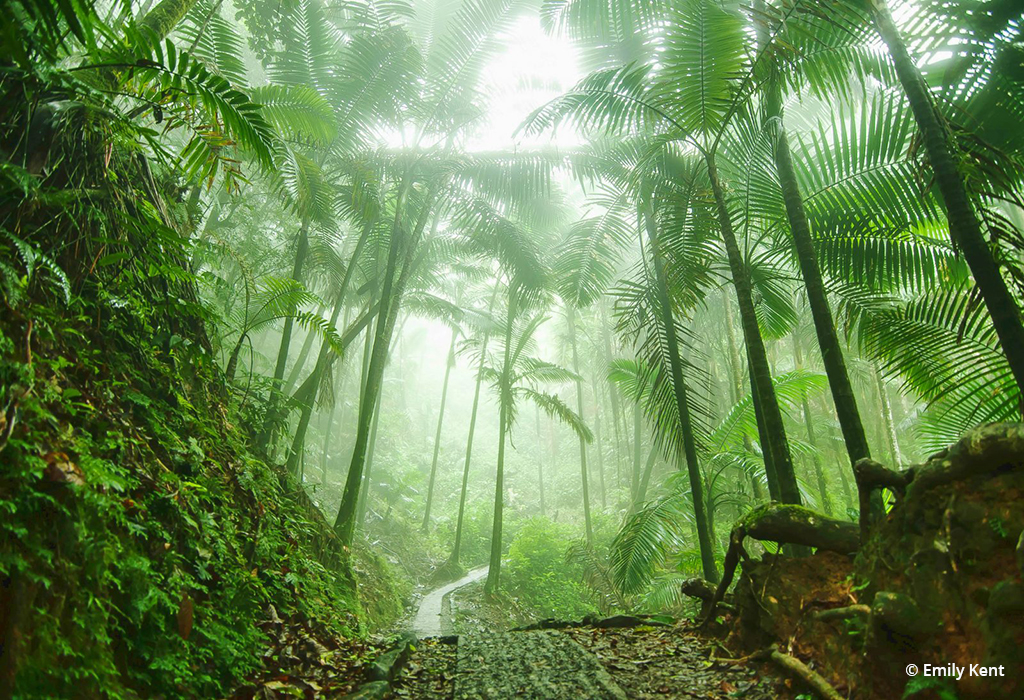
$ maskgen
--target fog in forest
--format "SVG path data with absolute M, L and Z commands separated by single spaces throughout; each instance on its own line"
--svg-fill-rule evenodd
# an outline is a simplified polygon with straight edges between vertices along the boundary
M 2 620 L 0 697 L 64 694 L 77 686 L 72 667 L 114 694 L 254 697 L 281 682 L 309 695 L 354 689 L 366 662 L 407 630 L 435 640 L 406 674 L 405 696 L 434 697 L 408 677 L 457 678 L 453 636 L 555 621 L 567 630 L 604 620 L 643 631 L 608 646 L 655 643 L 726 643 L 738 669 L 769 661 L 826 697 L 883 697 L 910 687 L 902 662 L 982 661 L 1019 646 L 1020 575 L 1019 426 L 1024 368 L 1023 17 L 1013 2 L 724 0 L 12 0 L 0 31 L 0 457 Z M 636 686 L 614 667 L 598 681 L 644 698 L 664 685 Z M 881 640 L 911 640 L 873 680 L 869 660 L 887 655 Z M 927 645 L 941 625 L 973 641 Z M 573 641 L 597 654 L 606 637 L 577 632 Z M 315 649 L 317 662 L 296 672 L 297 648 Z M 328 680 L 327 649 L 350 660 Z M 709 687 L 737 688 L 737 678 L 709 676 Z M 838 664 L 843 633 L 854 667 Z M 958 685 L 967 698 L 989 686 Z

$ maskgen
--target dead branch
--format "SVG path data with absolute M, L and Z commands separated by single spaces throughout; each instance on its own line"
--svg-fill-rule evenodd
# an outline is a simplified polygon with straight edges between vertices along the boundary
M 843 700 L 843 698 L 830 683 L 797 658 L 779 651 L 777 647 L 773 646 L 770 657 L 772 661 L 787 671 L 798 677 L 814 690 L 823 700 Z

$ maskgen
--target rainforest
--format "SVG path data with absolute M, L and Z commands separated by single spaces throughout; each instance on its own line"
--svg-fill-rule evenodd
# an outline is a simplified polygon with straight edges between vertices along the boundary
M 3 0 L 0 36 L 0 698 L 773 698 L 1024 698 L 1024 7 L 1010 0 Z

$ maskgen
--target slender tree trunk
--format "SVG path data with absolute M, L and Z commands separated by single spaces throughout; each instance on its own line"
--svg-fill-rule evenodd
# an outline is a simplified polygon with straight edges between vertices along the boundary
M 893 461 L 891 465 L 891 469 L 902 469 L 902 458 L 898 442 L 891 406 L 881 374 L 877 366 L 874 366 L 874 372 L 877 389 L 882 409 L 882 413 L 892 458 Z
M 226 380 L 229 384 L 233 382 L 241 349 L 242 349 L 245 340 L 248 336 L 248 332 L 243 332 L 239 337 L 229 357 L 225 372 Z
M 842 468 L 839 470 L 840 474 L 840 480 L 844 495 L 845 508 L 842 516 L 847 517 L 847 511 L 855 505 L 858 501 L 853 495 L 846 468 Z
M 347 365 L 340 370 L 341 377 L 339 377 L 335 396 L 335 400 L 332 404 L 324 437 L 322 453 L 321 454 L 321 472 L 322 476 L 321 483 L 326 485 L 328 469 L 329 451 L 334 430 L 335 417 L 339 403 L 343 399 L 348 377 Z M 350 307 L 346 306 L 342 323 L 342 327 L 347 327 L 350 319 Z
M 450 560 L 454 566 L 460 565 L 459 559 L 461 551 L 465 509 L 472 450 L 482 379 L 480 372 L 478 372 L 474 393 L 466 452 L 463 470 L 463 475 L 454 545 Z M 483 365 L 483 358 L 481 358 L 481 370 Z
M 370 488 L 372 481 L 372 470 L 374 462 L 375 449 L 377 441 L 382 399 L 382 391 L 377 397 L 373 412 L 373 420 L 370 433 L 364 472 L 358 497 L 356 523 L 358 527 L 363 527 L 368 506 Z
M 300 417 L 291 446 L 287 462 L 287 470 L 294 475 L 303 449 L 304 442 L 316 397 L 321 385 L 321 378 L 323 374 L 330 366 L 336 356 L 332 355 L 323 355 L 319 361 L 324 362 L 324 368 L 313 370 L 296 390 L 292 397 L 294 401 L 302 406 Z M 343 352 L 356 339 L 363 328 L 372 322 L 375 307 L 371 307 L 352 327 L 347 329 L 341 337 L 340 345 Z
M 603 512 L 607 508 L 605 475 L 604 470 L 603 445 L 601 434 L 601 404 L 599 392 L 599 384 L 595 381 L 593 386 L 595 403 L 594 412 L 595 438 L 595 442 L 597 454 L 597 463 L 599 479 L 599 484 L 601 491 L 601 507 Z
M 304 367 L 310 353 L 316 333 L 312 328 L 307 333 L 292 368 L 284 382 L 284 393 L 290 393 L 293 389 Z M 321 318 L 326 310 L 326 306 L 320 306 L 317 313 Z
M 377 400 L 374 409 L 374 413 L 366 459 L 364 473 L 357 503 L 357 510 L 356 525 L 361 528 L 364 523 L 369 501 L 369 494 L 372 483 L 372 470 L 374 465 L 375 449 L 378 442 L 378 431 L 383 395 L 382 388 L 378 394 Z M 403 319 L 398 331 L 397 337 L 401 337 L 408 314 Z M 392 335 L 393 330 L 389 329 L 387 334 Z M 389 322 L 393 327 L 394 319 Z M 389 503 L 389 514 L 391 511 L 391 504 Z
M 642 468 L 642 409 L 639 401 L 634 405 L 633 446 L 633 466 L 631 478 L 630 490 L 631 502 L 634 508 L 638 501 L 639 487 Z
M 328 414 L 321 455 L 321 485 L 325 486 L 327 482 L 327 477 L 330 443 L 339 400 L 341 396 L 336 396 L 335 400 L 332 404 Z
M 1020 389 L 1024 390 L 1024 332 L 1017 303 L 1009 292 L 993 253 L 983 234 L 979 220 L 969 198 L 964 180 L 954 158 L 947 130 L 940 117 L 924 79 L 910 56 L 885 0 L 870 0 L 876 27 L 892 58 L 896 72 L 922 135 L 925 147 L 945 209 L 952 239 L 962 252 L 983 298 L 1011 370 Z
M 702 480 L 697 455 L 687 397 L 687 387 L 685 383 L 672 308 L 665 277 L 664 266 L 653 208 L 648 200 L 644 205 L 643 217 L 651 250 L 660 316 L 666 338 L 672 384 L 683 439 L 686 464 L 694 507 L 696 526 L 704 576 L 708 581 L 717 582 L 719 578 L 709 531 L 708 516 L 706 512 Z
M 262 429 L 257 443 L 258 449 L 262 452 L 267 452 L 273 439 L 275 424 L 279 417 L 280 394 L 283 387 L 282 383 L 284 377 L 293 327 L 293 318 L 289 315 L 285 319 L 276 363 L 271 392 Z M 308 220 L 303 220 L 299 233 L 295 258 L 293 263 L 292 278 L 295 282 L 300 282 L 304 263 L 308 253 Z
M 546 516 L 544 491 L 543 464 L 543 454 L 541 424 L 540 419 L 540 409 L 535 407 L 536 434 L 537 438 L 538 456 L 538 472 L 539 494 L 540 510 L 542 518 Z
M 500 572 L 502 549 L 503 488 L 503 475 L 506 434 L 507 406 L 503 400 L 499 413 L 500 429 L 494 503 L 494 509 L 489 560 L 489 568 L 485 586 L 485 593 L 492 594 L 496 592 L 500 582 Z
M 828 301 L 807 216 L 793 163 L 783 119 L 781 88 L 778 76 L 773 74 L 768 81 L 765 112 L 767 120 L 776 120 L 778 133 L 774 157 L 776 171 L 778 175 L 794 245 L 825 370 L 850 461 L 850 467 L 860 459 L 870 457 L 868 443 Z M 820 473 L 820 460 L 817 464 Z
M 299 421 L 292 441 L 287 466 L 290 473 L 294 468 L 294 461 L 303 450 L 305 437 L 312 412 L 316 394 L 321 378 L 333 359 L 329 342 L 325 338 L 321 344 L 317 359 L 309 378 L 312 382 L 312 389 L 302 404 Z M 371 221 L 365 224 L 356 245 L 337 293 L 329 322 L 330 328 L 335 328 L 341 311 L 346 305 L 347 292 L 357 262 L 375 223 Z M 300 370 L 305 360 L 301 353 L 295 369 Z M 312 330 L 307 341 L 312 338 Z M 347 333 L 348 329 L 344 327 L 343 332 Z
M 512 334 L 516 310 L 516 289 L 510 280 L 508 312 L 506 321 L 504 355 L 499 385 L 500 408 L 499 413 L 499 439 L 496 474 L 492 532 L 490 547 L 489 568 L 485 584 L 485 593 L 489 595 L 494 594 L 500 584 L 500 572 L 502 548 L 503 506 L 504 489 L 503 481 L 505 446 L 508 429 L 508 409 L 512 400 L 510 383 Z
M 607 388 L 610 402 L 614 428 L 616 464 L 616 476 L 617 484 L 621 488 L 621 482 L 623 443 L 623 434 L 626 429 L 625 418 L 621 409 L 617 387 L 609 384 L 606 376 L 612 361 L 611 339 L 606 311 L 603 302 L 598 302 L 604 354 L 604 366 L 603 371 L 605 375 L 598 378 Z M 620 430 L 620 419 L 623 423 Z
M 731 303 L 727 295 L 723 292 L 724 321 L 725 325 L 729 352 L 729 362 L 731 371 L 733 402 L 737 403 L 743 398 L 744 394 L 742 387 L 742 372 L 735 334 L 731 309 Z M 762 494 L 760 481 L 753 473 L 749 477 L 753 499 L 757 502 L 762 501 Z M 745 451 L 751 455 L 755 454 L 750 437 L 744 433 L 743 440 Z M 763 420 L 757 415 L 760 409 L 752 399 L 754 405 L 756 420 L 759 430 L 762 430 Z M 766 473 L 774 474 L 774 470 L 768 467 L 770 457 L 764 449 L 761 454 L 766 461 Z
M 592 524 L 589 500 L 589 492 L 586 441 L 583 437 L 579 435 L 579 444 L 584 514 L 585 520 L 586 542 L 588 546 L 593 545 L 593 537 Z M 573 371 L 579 376 L 580 371 L 575 324 L 575 310 L 567 304 L 567 313 L 568 317 L 573 364 Z M 578 378 L 575 382 L 576 387 L 577 407 L 578 413 L 582 421 L 584 414 L 582 387 L 582 379 Z
M 803 414 L 808 442 L 812 450 L 813 465 L 822 509 L 826 515 L 833 515 L 833 509 L 824 474 L 821 455 L 817 448 L 809 404 L 806 392 L 801 397 Z M 795 365 L 798 370 L 803 368 L 802 350 L 799 341 L 798 332 L 795 328 L 792 336 L 793 344 Z
M 771 371 L 755 313 L 750 276 L 737 242 L 721 185 L 713 155 L 709 152 L 706 156 L 708 172 L 718 212 L 718 217 L 726 249 L 740 312 L 740 319 L 747 351 L 755 400 L 760 406 L 772 463 L 778 483 L 779 497 L 784 503 L 801 504 L 801 499 L 788 447 L 788 442 L 782 415 L 775 392 Z
M 403 243 L 401 233 L 402 224 L 401 217 L 404 207 L 409 183 L 408 178 L 401 186 L 396 207 L 395 217 L 380 297 L 377 323 L 374 341 L 369 363 L 365 390 L 361 398 L 355 445 L 338 514 L 334 526 L 344 546 L 351 546 L 354 533 L 356 511 L 366 458 L 373 411 L 381 385 L 391 339 L 390 334 L 394 324 L 388 324 L 389 316 L 397 314 L 397 305 L 392 298 L 395 286 L 399 255 Z M 424 226 L 426 217 L 421 216 Z M 411 257 L 413 245 L 408 253 Z
M 453 327 L 448 354 L 446 358 L 446 367 L 443 381 L 442 392 L 433 451 L 424 518 L 421 527 L 425 533 L 428 528 L 438 461 L 449 382 L 451 370 L 455 363 L 455 345 L 457 337 L 457 331 Z
M 464 465 L 454 545 L 450 560 L 451 564 L 456 567 L 460 566 L 460 557 L 464 520 L 464 515 L 466 502 L 474 436 L 482 382 L 482 376 L 485 365 L 489 334 L 485 331 L 481 345 L 481 349 L 470 419 Z M 488 307 L 488 316 L 492 316 L 500 285 L 496 283 Z
M 657 458 L 657 447 L 652 445 L 648 454 L 648 457 L 644 467 L 642 476 L 638 485 L 637 497 L 635 501 L 635 507 L 637 507 L 645 502 L 650 480 L 653 472 L 653 468 Z
M 421 258 L 416 254 L 433 205 L 432 192 L 423 203 L 406 246 L 407 250 L 400 274 L 396 274 L 398 254 L 390 247 L 383 288 L 378 303 L 382 309 L 387 308 L 385 315 L 379 317 L 373 348 L 367 373 L 366 392 L 362 398 L 353 455 L 335 527 L 344 545 L 351 546 L 357 515 L 362 519 L 362 513 L 359 509 L 360 493 L 364 494 L 362 502 L 364 509 L 369 481 L 362 485 L 364 466 L 368 465 L 367 448 L 372 461 L 372 448 L 375 443 L 377 418 L 374 419 L 372 438 L 368 433 L 369 416 L 364 417 L 364 409 L 370 407 L 369 414 L 375 413 L 372 404 L 376 402 L 376 410 L 380 411 L 379 398 L 384 371 L 390 352 L 390 345 L 405 289 Z M 400 246 L 400 214 L 404 197 L 400 192 L 390 246 Z

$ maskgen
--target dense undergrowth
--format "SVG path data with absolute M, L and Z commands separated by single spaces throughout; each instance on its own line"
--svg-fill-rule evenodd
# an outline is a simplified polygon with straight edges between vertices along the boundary
M 346 556 L 305 494 L 294 490 L 279 468 L 258 459 L 248 447 L 262 402 L 259 396 L 230 390 L 215 360 L 205 332 L 206 315 L 187 265 L 189 242 L 178 234 L 173 182 L 159 186 L 171 199 L 154 194 L 152 175 L 122 144 L 103 154 L 59 130 L 49 147 L 47 177 L 38 180 L 22 168 L 7 164 L 0 180 L 4 226 L 0 234 L 0 525 L 0 619 L 4 643 L 0 673 L 0 695 L 80 697 L 221 696 L 261 665 L 266 639 L 257 622 L 268 617 L 271 604 L 279 615 L 309 619 L 340 634 L 356 634 L 360 609 Z
M 6 654 L 5 683 L 17 678 L 16 693 L 56 696 L 217 695 L 261 663 L 262 632 L 256 625 L 272 603 L 280 613 L 313 617 L 339 630 L 355 631 L 358 604 L 343 566 L 333 570 L 320 563 L 315 544 L 321 533 L 277 472 L 247 451 L 244 433 L 236 424 L 218 372 L 198 345 L 180 338 L 168 345 L 159 341 L 160 315 L 113 305 L 109 299 L 75 297 L 68 306 L 30 303 L 7 315 L 0 328 L 0 373 L 15 411 L 7 411 L 9 437 L 2 452 L 0 547 L 5 638 L 22 640 L 14 658 Z

